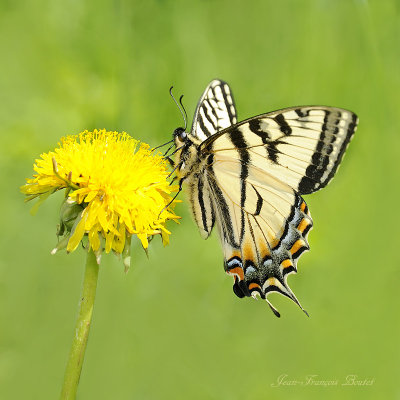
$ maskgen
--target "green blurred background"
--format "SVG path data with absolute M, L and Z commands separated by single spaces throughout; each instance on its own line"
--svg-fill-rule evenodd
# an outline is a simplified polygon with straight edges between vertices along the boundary
M 353 399 L 400 398 L 399 377 L 399 243 L 400 75 L 400 3 L 396 1 L 315 0 L 311 1 L 120 1 L 0 1 L 0 160 L 1 180 L 0 325 L 0 399 L 57 399 L 72 338 L 83 273 L 84 252 L 51 256 L 61 195 L 48 199 L 34 218 L 18 189 L 32 173 L 33 159 L 55 147 L 61 136 L 99 127 L 126 132 L 154 146 L 170 139 L 173 130 L 183 122 L 167 91 L 173 83 L 177 95 L 184 93 L 188 112 L 192 116 L 199 96 L 212 78 L 228 80 L 234 92 L 240 119 L 287 106 L 307 104 L 335 105 L 356 111 L 361 123 L 334 182 L 322 192 L 306 197 L 316 225 L 310 235 L 311 251 L 300 259 L 298 274 L 289 279 L 292 288 L 310 315 L 308 319 L 292 302 L 276 294 L 270 297 L 283 316 L 277 320 L 264 302 L 237 298 L 232 291 L 232 280 L 224 274 L 217 234 L 203 242 L 184 204 L 176 208 L 183 217 L 180 227 L 171 223 L 171 245 L 164 249 L 157 239 L 151 245 L 149 261 L 136 243 L 133 249 L 134 265 L 126 276 L 121 263 L 113 256 L 103 257 L 92 328 L 78 394 L 80 399 L 280 399 Z M 304 381 L 312 374 L 317 381 L 338 380 L 337 386 L 295 385 L 274 387 L 282 374 L 286 381 Z M 374 381 L 370 386 L 342 386 L 349 374 Z

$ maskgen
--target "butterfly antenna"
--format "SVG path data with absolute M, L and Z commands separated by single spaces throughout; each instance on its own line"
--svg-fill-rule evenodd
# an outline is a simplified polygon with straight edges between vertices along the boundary
M 182 102 L 182 100 L 184 96 L 183 93 L 180 97 L 179 102 L 184 112 L 184 116 L 185 128 L 184 128 L 186 132 L 187 124 L 187 113 L 185 108 Z
M 182 109 L 176 100 L 173 94 L 172 93 L 173 86 L 171 86 L 169 92 L 172 98 L 179 109 L 181 113 L 185 123 L 185 131 L 186 129 L 187 124 L 186 117 L 185 118 L 186 110 L 185 113 L 184 113 Z M 184 96 L 181 96 L 180 100 L 181 102 L 181 98 Z
M 156 150 L 157 149 L 165 146 L 166 145 L 171 143 L 172 141 L 173 143 L 173 139 L 171 139 L 171 140 L 163 144 L 156 147 L 152 148 L 152 150 Z

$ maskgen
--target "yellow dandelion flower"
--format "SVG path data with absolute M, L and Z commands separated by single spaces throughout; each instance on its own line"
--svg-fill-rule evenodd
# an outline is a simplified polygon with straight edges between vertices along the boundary
M 55 150 L 42 154 L 39 159 L 35 160 L 34 169 L 36 173 L 21 188 L 22 193 L 27 194 L 27 201 L 39 196 L 39 203 L 58 190 L 67 189 L 66 199 L 61 209 L 61 220 L 57 234 L 62 238 L 53 253 L 64 247 L 68 252 L 75 251 L 82 239 L 87 238 L 89 247 L 99 256 L 104 248 L 107 253 L 112 250 L 118 254 L 129 254 L 131 236 L 136 234 L 145 249 L 154 235 L 161 234 L 164 244 L 168 244 L 169 233 L 164 224 L 169 220 L 175 220 L 179 218 L 173 211 L 172 193 L 177 191 L 177 186 L 171 186 L 167 179 L 169 174 L 166 162 L 160 154 L 156 154 L 145 144 L 133 139 L 126 133 L 109 132 L 105 130 L 94 130 L 63 138 Z

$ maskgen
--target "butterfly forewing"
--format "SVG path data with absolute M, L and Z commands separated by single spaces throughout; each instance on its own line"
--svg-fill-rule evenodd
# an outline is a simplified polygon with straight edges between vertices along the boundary
M 236 123 L 237 122 L 236 111 L 233 96 L 230 87 L 226 82 L 219 80 L 213 80 L 208 86 L 200 99 L 195 114 L 191 134 L 194 137 L 202 141 L 214 134 Z
M 355 114 L 349 111 L 337 108 L 313 106 L 307 107 L 289 108 L 251 118 L 221 132 L 205 141 L 201 146 L 204 152 L 218 153 L 227 157 L 231 157 L 237 154 L 237 149 L 243 149 L 252 154 L 252 164 L 268 172 L 289 185 L 300 194 L 309 194 L 326 186 L 332 178 L 338 167 L 349 142 L 353 135 L 357 125 L 357 118 Z

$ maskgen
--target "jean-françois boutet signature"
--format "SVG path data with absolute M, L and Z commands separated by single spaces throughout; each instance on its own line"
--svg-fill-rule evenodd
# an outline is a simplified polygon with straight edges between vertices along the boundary
M 276 382 L 271 383 L 271 387 L 298 386 L 363 386 L 373 386 L 375 379 L 373 378 L 369 378 L 361 377 L 355 374 L 350 374 L 342 378 L 324 378 L 316 374 L 307 375 L 300 379 L 296 379 L 290 378 L 288 374 L 283 374 L 278 376 Z

